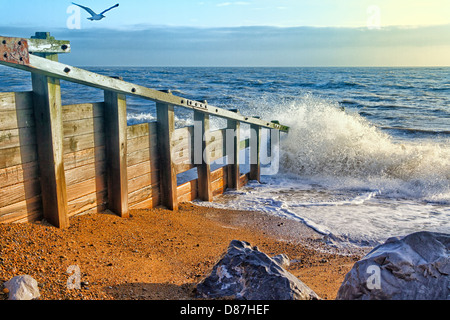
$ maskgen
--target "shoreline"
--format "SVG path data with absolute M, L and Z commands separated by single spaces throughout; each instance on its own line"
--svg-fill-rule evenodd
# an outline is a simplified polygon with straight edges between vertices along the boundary
M 38 281 L 42 300 L 195 300 L 195 286 L 209 274 L 232 240 L 246 241 L 268 255 L 287 254 L 292 264 L 287 270 L 300 279 L 323 299 L 333 300 L 346 274 L 357 260 L 363 256 L 365 252 L 340 253 L 324 242 L 322 236 L 301 222 L 256 212 L 221 209 L 199 206 L 192 203 L 183 203 L 177 213 L 161 208 L 143 210 L 132 210 L 130 219 L 123 219 L 110 213 L 89 214 L 71 218 L 71 226 L 66 229 L 55 229 L 44 222 L 0 225 L 0 231 L 2 235 L 0 269 L 0 286 L 3 290 L 3 283 L 17 275 L 28 274 Z M 67 272 L 69 266 L 77 266 L 80 270 L 81 289 L 71 290 L 67 288 L 67 282 L 71 274 Z M 6 299 L 8 295 L 2 294 L 0 299 Z

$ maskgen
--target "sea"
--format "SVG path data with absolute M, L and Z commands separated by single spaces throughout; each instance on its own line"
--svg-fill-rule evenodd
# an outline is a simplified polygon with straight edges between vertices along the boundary
M 334 246 L 372 247 L 382 243 L 391 237 L 399 237 L 419 231 L 450 233 L 450 67 L 420 68 L 358 68 L 324 67 L 308 68 L 152 67 L 83 67 L 88 70 L 110 76 L 121 76 L 124 80 L 159 90 L 172 90 L 173 94 L 194 100 L 207 100 L 210 105 L 228 109 L 239 109 L 242 114 L 277 121 L 290 127 L 289 133 L 281 133 L 280 147 L 271 154 L 272 161 L 264 167 L 261 183 L 252 181 L 242 190 L 228 191 L 212 203 L 195 203 L 214 207 L 256 211 L 300 221 L 321 234 Z M 63 104 L 69 104 L 103 101 L 103 91 L 62 81 Z M 31 91 L 30 74 L 19 70 L 0 67 L 0 91 Z M 156 120 L 155 103 L 128 96 L 128 125 Z M 176 107 L 176 126 L 181 127 L 193 124 L 192 111 Z M 224 120 L 212 118 L 212 127 L 219 128 L 224 126 Z M 268 159 L 267 143 L 263 140 L 262 152 Z M 248 168 L 245 153 L 241 167 L 243 172 Z M 242 125 L 243 137 L 249 129 Z

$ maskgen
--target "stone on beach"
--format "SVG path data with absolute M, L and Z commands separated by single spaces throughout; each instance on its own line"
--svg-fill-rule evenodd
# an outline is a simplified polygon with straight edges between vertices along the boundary
M 450 235 L 441 233 L 423 232 L 417 232 L 401 238 L 390 238 L 383 244 L 375 248 L 361 260 L 357 262 L 346 276 L 340 288 L 336 300 L 353 300 L 357 299 L 370 300 L 450 300 L 450 284 L 449 280 L 450 268 L 449 252 L 450 248 Z
M 8 300 L 29 300 L 38 299 L 40 296 L 40 294 L 37 281 L 29 275 L 23 275 L 19 276 L 15 276 L 10 280 L 4 283 L 5 288 L 9 290 L 9 295 Z
M 251 300 L 316 300 L 320 299 L 314 291 L 313 291 L 297 278 L 282 267 L 290 262 L 286 255 L 281 255 L 271 258 L 256 248 L 252 248 L 249 243 L 236 240 L 232 240 L 226 253 L 214 267 L 210 275 L 197 285 L 197 296 L 203 298 L 223 298 L 232 297 L 236 299 Z

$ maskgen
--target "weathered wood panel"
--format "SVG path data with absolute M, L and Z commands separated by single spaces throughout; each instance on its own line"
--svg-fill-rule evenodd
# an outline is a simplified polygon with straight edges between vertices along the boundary
M 34 113 L 32 96 L 32 92 L 22 92 L 20 93 L 0 93 L 0 222 L 5 222 L 30 221 L 35 217 L 42 215 L 41 190 L 39 179 L 39 174 Z
M 66 179 L 67 185 L 75 184 L 83 181 L 91 179 L 99 175 L 105 174 L 106 170 L 106 165 L 104 161 L 100 162 L 97 162 L 83 166 L 74 168 L 66 171 Z
M 141 136 L 152 135 L 156 135 L 157 131 L 157 123 L 155 122 L 149 122 L 151 123 L 146 123 L 129 126 L 128 125 L 127 132 L 127 139 L 132 139 L 137 138 Z
M 100 192 L 106 190 L 106 178 L 105 174 L 99 174 L 94 177 L 90 179 L 69 185 L 67 187 L 68 202 L 92 193 Z
M 130 205 L 130 209 L 151 209 L 156 207 L 160 205 L 160 195 L 158 190 L 153 190 L 152 197 L 146 199 L 142 201 L 134 203 L 135 204 Z
M 82 135 L 77 136 L 65 137 L 63 141 L 64 149 L 64 155 L 71 152 L 75 152 L 91 148 L 94 148 L 98 147 L 105 146 L 105 136 L 103 132 L 99 132 L 97 133 L 90 133 Z
M 20 183 L 0 188 L 0 207 L 4 207 L 15 203 L 20 202 L 33 197 L 40 195 L 39 179 L 35 179 L 31 180 L 26 183 Z
M 104 145 L 99 147 L 86 149 L 75 152 L 66 153 L 64 156 L 65 169 L 68 170 L 78 167 L 97 162 L 101 162 L 105 160 L 105 149 Z
M 8 223 L 26 221 L 32 221 L 42 217 L 42 204 L 40 196 L 36 196 L 28 199 L 5 206 L 0 208 L 0 223 Z
M 73 200 L 68 202 L 69 216 L 73 216 L 81 214 L 92 213 L 99 213 L 105 210 L 108 199 L 107 198 L 107 191 L 105 190 L 103 191 L 89 194 L 79 198 Z
M 128 197 L 129 205 L 131 206 L 137 203 L 147 200 L 151 198 L 156 194 L 159 194 L 159 183 L 155 183 L 154 185 L 150 185 L 130 193 L 129 194 L 129 199 Z
M 87 103 L 85 104 L 67 105 L 63 107 L 64 159 L 65 171 L 66 179 L 69 216 L 96 212 L 100 212 L 106 208 L 107 200 L 106 165 L 105 129 L 104 112 L 105 103 Z
M 10 167 L 31 162 L 35 162 L 38 158 L 36 145 L 25 145 L 27 146 L 8 148 L 0 150 L 0 167 L 1 169 Z
M 140 176 L 146 174 L 153 172 L 158 171 L 158 167 L 156 161 L 145 161 L 132 166 L 127 167 L 128 175 L 128 179 L 130 180 Z
M 31 127 L 27 127 L 14 129 L 10 129 L 2 130 L 2 127 L 0 127 L 0 153 L 1 155 L 1 150 L 14 147 L 24 146 L 36 144 L 36 134 L 35 127 L 33 126 Z
M 30 91 L 26 92 L 0 92 L 0 111 L 13 111 L 25 109 L 33 109 L 33 93 Z
M 140 189 L 147 187 L 147 186 L 159 184 L 159 175 L 160 175 L 159 171 L 154 171 L 128 180 L 128 189 L 129 193 L 131 193 Z
M 104 103 L 85 103 L 87 104 L 64 105 L 63 108 L 63 120 L 64 122 L 76 120 L 86 119 L 90 119 L 99 117 L 103 117 L 104 113 Z
M 94 118 L 82 119 L 67 121 L 63 122 L 63 129 L 65 137 L 70 137 L 98 132 L 104 132 L 104 119 L 99 117 Z
M 198 198 L 198 180 L 196 179 L 191 181 L 190 181 L 181 185 L 177 187 L 178 201 L 179 202 L 187 202 L 192 201 Z
M 39 179 L 38 162 L 30 162 L 30 163 L 26 163 L 6 168 L 0 169 L 0 184 L 1 188 L 5 188 L 5 187 L 34 179 Z

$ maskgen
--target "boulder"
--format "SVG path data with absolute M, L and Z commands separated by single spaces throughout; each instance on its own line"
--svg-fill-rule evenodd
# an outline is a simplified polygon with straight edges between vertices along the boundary
M 336 299 L 341 300 L 440 300 L 450 299 L 450 285 L 449 281 L 450 267 L 449 251 L 450 247 L 450 234 L 423 232 L 417 232 L 401 238 L 390 238 L 383 244 L 375 248 L 361 260 L 357 262 L 346 276 L 338 292 Z
M 210 275 L 197 285 L 197 296 L 200 298 L 232 298 L 240 300 L 318 300 L 319 298 L 313 291 L 297 278 L 282 267 L 289 264 L 289 260 L 286 255 L 280 255 L 274 258 L 271 258 L 248 243 L 243 241 L 233 240 L 230 244 L 226 253 L 214 267 Z
M 8 300 L 29 300 L 38 299 L 40 296 L 40 294 L 37 281 L 29 275 L 23 275 L 19 276 L 16 276 L 4 283 L 4 287 L 9 290 L 9 295 Z

